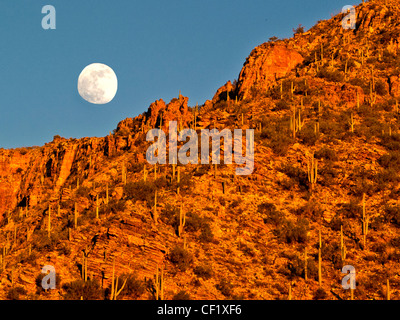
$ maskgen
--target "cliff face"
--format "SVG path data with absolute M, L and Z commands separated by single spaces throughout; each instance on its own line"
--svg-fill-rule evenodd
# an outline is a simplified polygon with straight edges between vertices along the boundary
M 258 90 L 266 90 L 276 84 L 277 80 L 287 75 L 294 67 L 303 61 L 303 57 L 295 50 L 291 49 L 284 45 L 276 45 L 273 43 L 266 43 L 253 50 L 247 59 L 239 75 L 238 81 L 237 92 L 239 98 L 244 99 L 249 96 L 249 92 L 254 86 Z
M 399 4 L 393 0 L 368 2 L 357 6 L 357 30 L 344 30 L 341 26 L 342 14 L 320 22 L 308 31 L 287 39 L 265 43 L 254 49 L 246 60 L 236 82 L 229 81 L 218 89 L 212 99 L 197 107 L 188 105 L 188 98 L 180 95 L 167 103 L 161 99 L 156 101 L 141 115 L 121 121 L 113 132 L 102 138 L 65 139 L 58 136 L 42 147 L 0 150 L 0 256 L 0 298 L 14 298 L 17 285 L 28 291 L 20 296 L 26 299 L 54 299 L 60 296 L 71 299 L 109 298 L 113 267 L 120 280 L 130 278 L 120 297 L 126 299 L 155 299 L 155 275 L 164 268 L 164 292 L 167 299 L 188 294 L 195 299 L 287 299 L 290 284 L 294 299 L 348 299 L 351 295 L 340 286 L 342 265 L 353 265 L 357 271 L 356 299 L 381 299 L 385 295 L 381 289 L 389 278 L 392 296 L 398 297 L 400 287 L 396 274 L 399 269 L 400 207 L 399 107 L 400 49 Z M 149 129 L 161 127 L 167 133 L 170 120 L 177 121 L 180 128 L 255 129 L 255 167 L 251 176 L 235 176 L 236 165 L 149 165 L 145 159 L 147 146 L 146 134 Z M 44 293 L 36 283 L 43 265 L 53 265 L 62 279 L 56 290 Z M 322 286 L 318 280 L 318 247 L 320 230 L 322 238 Z M 307 248 L 307 279 L 304 261 Z M 316 180 L 311 180 L 311 170 L 316 173 Z M 361 226 L 370 226 L 366 235 Z

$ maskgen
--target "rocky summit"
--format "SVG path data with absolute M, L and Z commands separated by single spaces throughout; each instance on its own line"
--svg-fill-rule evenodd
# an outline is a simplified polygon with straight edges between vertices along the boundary
M 356 29 L 343 29 L 342 22 L 346 12 L 321 21 L 307 31 L 299 25 L 291 39 L 272 38 L 251 51 L 235 81 L 229 81 L 201 106 L 188 106 L 189 98 L 180 94 L 169 102 L 157 100 L 141 115 L 121 121 L 113 132 L 102 138 L 67 139 L 57 136 L 45 146 L 0 150 L 0 299 L 121 299 L 345 299 L 396 299 L 400 297 L 400 205 L 399 201 L 400 163 L 399 103 L 400 87 L 400 6 L 397 0 L 374 0 L 355 5 Z M 176 121 L 179 129 L 190 128 L 199 132 L 203 129 L 254 129 L 254 169 L 251 175 L 235 175 L 236 164 L 162 164 L 150 165 L 146 159 L 146 151 L 152 143 L 145 140 L 149 129 L 160 128 L 168 134 L 169 121 Z M 344 265 L 356 274 L 356 286 L 352 289 L 342 287 Z M 56 280 L 52 287 L 51 276 Z

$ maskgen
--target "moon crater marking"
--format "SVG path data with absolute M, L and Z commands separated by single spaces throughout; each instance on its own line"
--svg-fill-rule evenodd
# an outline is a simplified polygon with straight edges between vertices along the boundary
M 98 63 L 93 63 L 84 68 L 80 74 L 78 80 L 78 91 L 81 97 L 87 101 L 94 104 L 105 104 L 110 102 L 115 97 L 118 87 L 118 81 L 113 69 L 108 66 L 104 64 Z

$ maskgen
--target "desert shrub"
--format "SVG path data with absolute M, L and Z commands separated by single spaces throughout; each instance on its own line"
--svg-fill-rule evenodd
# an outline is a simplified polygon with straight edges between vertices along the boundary
M 303 34 L 305 32 L 304 27 L 304 25 L 303 27 L 300 23 L 298 26 L 299 27 L 293 28 L 293 31 L 294 35 L 299 34 Z
M 42 286 L 42 281 L 46 274 L 42 273 L 41 273 L 36 277 L 35 281 L 37 292 L 38 293 L 44 292 L 45 290 Z M 57 272 L 56 271 L 55 277 L 56 275 L 56 279 L 55 284 L 56 288 L 60 288 L 61 286 L 60 287 L 61 282 L 61 278 Z
M 193 270 L 194 272 L 197 276 L 206 280 L 211 278 L 213 275 L 213 271 L 211 266 L 207 264 L 203 264 L 196 266 Z
M 156 188 L 154 183 L 149 181 L 143 182 L 145 181 L 139 180 L 141 181 L 132 182 L 128 182 L 124 187 L 124 193 L 128 199 L 130 199 L 134 201 L 145 201 L 149 204 L 151 204 L 154 199 L 155 192 Z
M 172 300 L 191 300 L 190 295 L 189 293 L 184 290 L 182 290 L 180 291 L 173 296 Z
M 291 279 L 298 277 L 305 278 L 305 263 L 304 258 L 294 255 L 288 256 L 288 261 L 286 265 L 282 267 L 279 271 L 283 274 Z M 308 256 L 307 261 L 307 279 L 317 279 L 318 275 L 318 269 L 314 259 Z
M 306 125 L 306 126 L 302 128 L 302 130 L 297 133 L 297 137 L 301 142 L 303 144 L 309 146 L 314 146 L 318 139 L 318 135 L 316 134 L 315 133 L 313 125 Z
M 400 151 L 398 150 L 394 151 L 391 151 L 387 154 L 382 155 L 378 160 L 378 163 L 383 167 L 387 169 L 389 168 L 393 169 L 398 172 L 399 170 L 400 172 Z
M 399 182 L 400 178 L 397 171 L 392 168 L 388 168 L 390 169 L 385 169 L 378 171 L 374 177 L 373 181 L 376 185 L 376 191 L 382 191 L 387 189 L 391 189 L 391 184 L 396 184 Z
M 327 80 L 327 81 L 336 82 L 342 82 L 344 78 L 343 74 L 339 71 L 335 70 L 331 70 L 327 68 L 324 67 L 319 70 L 316 76 L 320 78 L 323 78 Z
M 314 153 L 314 157 L 317 159 L 324 159 L 332 161 L 337 161 L 338 159 L 336 152 L 332 149 L 326 146 L 325 146 L 321 148 Z
M 384 82 L 379 79 L 375 81 L 375 90 L 377 94 L 382 96 L 387 94 L 386 86 L 385 86 Z
M 362 167 L 355 167 L 350 173 L 348 179 L 354 183 L 350 187 L 350 192 L 357 197 L 361 197 L 363 193 L 369 195 L 373 195 L 376 191 L 376 184 L 372 181 L 375 179 L 375 175 L 373 171 Z
M 387 134 L 381 136 L 381 144 L 386 148 L 389 150 L 393 151 L 396 150 L 400 150 L 400 134 L 396 133 L 392 133 L 391 135 Z
M 233 289 L 234 287 L 232 283 L 227 279 L 223 277 L 224 278 L 221 278 L 219 282 L 216 286 L 216 289 L 220 291 L 225 297 L 230 297 L 233 293 Z
M 144 281 L 137 278 L 137 274 L 133 273 L 126 274 L 125 273 L 120 276 L 119 282 L 122 283 L 126 280 L 125 288 L 121 291 L 120 296 L 128 296 L 131 298 L 136 299 L 143 295 L 146 289 Z
M 10 288 L 7 292 L 7 296 L 6 296 L 8 300 L 20 300 L 21 297 L 19 296 L 24 295 L 28 294 L 25 288 L 21 286 L 17 286 L 17 287 Z
M 295 212 L 298 215 L 302 215 L 305 217 L 313 219 L 315 221 L 320 219 L 323 215 L 324 210 L 321 208 L 320 204 L 316 201 L 308 201 L 305 205 L 297 209 Z
M 179 208 L 169 204 L 166 204 L 166 205 L 162 211 L 160 217 L 163 222 L 167 224 L 172 226 L 174 229 L 176 231 L 179 225 L 179 214 L 180 210 Z
M 327 295 L 324 289 L 320 287 L 320 288 L 317 289 L 314 294 L 313 299 L 316 300 L 323 300 L 327 298 Z
M 258 206 L 258 211 L 261 213 L 264 223 L 272 224 L 276 226 L 280 225 L 282 222 L 284 218 L 283 219 L 283 214 L 277 210 L 275 205 L 272 203 L 268 202 L 264 202 Z
M 400 227 L 400 206 L 396 205 L 396 206 L 391 205 L 387 205 L 384 209 L 384 221 L 387 222 L 391 223 L 396 226 L 399 227 Z
M 308 240 L 309 223 L 307 219 L 303 218 L 299 218 L 296 223 L 289 220 L 284 221 L 281 227 L 273 230 L 276 237 L 281 241 L 288 243 L 293 243 L 295 242 L 300 243 L 304 243 Z
M 280 100 L 275 103 L 275 107 L 274 107 L 273 111 L 288 110 L 290 109 L 290 104 L 286 101 L 288 100 L 281 99 L 283 100 Z
M 349 218 L 354 219 L 358 218 L 362 216 L 362 208 L 357 201 L 356 201 L 352 199 L 349 203 L 345 203 L 339 204 L 338 213 L 339 216 L 343 217 L 344 220 L 349 219 Z
M 334 268 L 338 269 L 341 268 L 342 264 L 340 249 L 340 248 L 339 244 L 335 242 L 333 243 L 328 243 L 324 241 L 321 248 L 322 258 L 325 261 L 331 261 L 334 267 Z M 319 244 L 315 245 L 318 246 Z
M 180 246 L 175 246 L 171 251 L 169 255 L 169 260 L 181 271 L 185 271 L 189 268 L 193 261 L 193 256 L 187 250 Z
M 211 227 L 209 223 L 208 223 L 204 225 L 199 236 L 199 240 L 204 243 L 214 242 L 214 235 L 212 232 Z
M 126 207 L 126 202 L 122 200 L 119 200 L 113 199 L 109 201 L 108 205 L 100 207 L 99 210 L 99 214 L 111 214 L 109 213 L 116 214 L 124 211 Z
M 339 173 L 337 169 L 336 169 L 331 161 L 328 161 L 324 166 L 320 166 L 318 172 L 318 183 L 322 185 L 323 186 L 329 187 L 335 184 L 335 179 L 338 177 Z
M 47 230 L 35 230 L 33 234 L 33 248 L 38 251 L 53 251 L 57 249 L 57 247 L 60 243 L 60 233 L 55 232 L 51 232 L 50 237 L 49 239 Z
M 307 190 L 308 190 L 308 177 L 306 172 L 300 168 L 292 165 L 290 164 L 285 164 L 279 169 L 281 172 L 286 174 L 294 184 L 298 185 L 302 191 Z
M 89 280 L 85 282 L 84 280 L 76 280 L 71 282 L 70 282 L 63 285 L 63 288 L 66 292 L 64 296 L 64 300 L 81 300 L 81 296 L 85 300 L 99 300 L 104 298 L 104 292 L 97 280 Z
M 88 198 L 91 190 L 91 188 L 84 186 L 80 186 L 76 191 L 76 195 L 79 197 L 84 197 Z
M 287 153 L 288 149 L 293 142 L 293 140 L 288 130 L 289 126 L 285 126 L 282 124 L 278 124 L 274 125 L 265 126 L 262 130 L 261 135 L 260 134 L 261 139 L 267 139 L 264 143 L 266 146 L 271 148 L 275 154 L 283 156 Z
M 320 133 L 324 133 L 324 138 L 327 142 L 331 141 L 335 141 L 335 139 L 342 139 L 343 134 L 346 132 L 345 128 L 345 124 L 341 123 L 338 122 L 333 119 L 324 119 L 324 118 L 320 120 Z

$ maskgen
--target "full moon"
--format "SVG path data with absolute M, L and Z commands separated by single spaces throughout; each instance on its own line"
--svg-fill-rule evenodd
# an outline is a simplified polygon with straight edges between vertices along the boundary
M 81 97 L 87 101 L 94 104 L 105 104 L 110 102 L 115 97 L 118 87 L 118 82 L 117 77 L 113 69 L 108 66 L 104 64 L 98 63 L 93 63 L 84 68 L 80 74 L 78 80 L 78 91 Z

